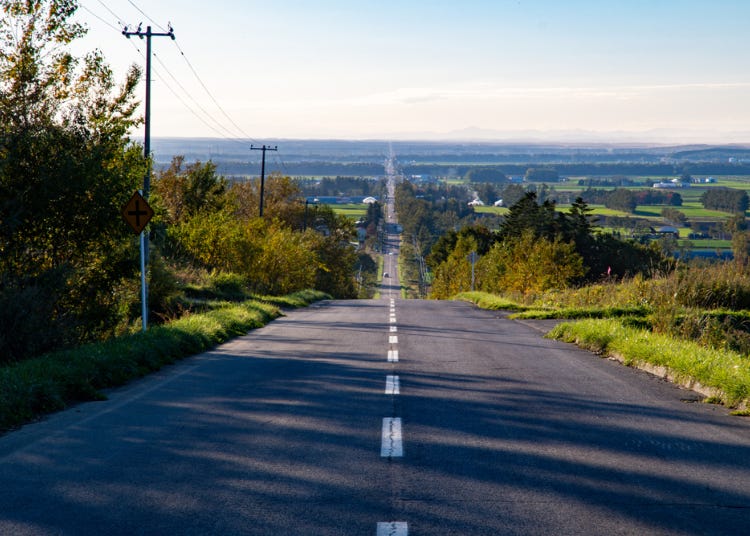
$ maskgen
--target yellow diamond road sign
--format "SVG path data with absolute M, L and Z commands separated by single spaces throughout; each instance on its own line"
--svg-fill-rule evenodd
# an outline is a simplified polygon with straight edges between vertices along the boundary
M 121 213 L 123 218 L 130 226 L 136 234 L 140 234 L 145 228 L 153 216 L 154 212 L 140 192 L 136 191 L 130 199 L 124 206 Z

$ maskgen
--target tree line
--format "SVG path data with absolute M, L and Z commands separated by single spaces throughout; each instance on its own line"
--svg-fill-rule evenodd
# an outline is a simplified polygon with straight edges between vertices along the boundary
M 582 198 L 578 198 L 566 213 L 557 211 L 554 202 L 549 200 L 539 203 L 534 192 L 529 192 L 512 206 L 497 231 L 492 231 L 483 226 L 470 226 L 457 230 L 450 230 L 436 242 L 427 258 L 428 263 L 435 273 L 432 289 L 432 297 L 445 298 L 470 289 L 471 267 L 470 252 L 476 252 L 479 258 L 474 269 L 475 289 L 496 293 L 512 293 L 523 295 L 611 277 L 623 277 L 671 269 L 671 262 L 663 256 L 657 245 L 644 246 L 631 241 L 622 241 L 607 233 L 599 232 L 590 209 Z

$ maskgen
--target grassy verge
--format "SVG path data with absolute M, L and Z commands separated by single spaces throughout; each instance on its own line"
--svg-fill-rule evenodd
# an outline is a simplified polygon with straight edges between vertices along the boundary
M 305 291 L 282 297 L 260 297 L 240 303 L 215 302 L 210 311 L 189 315 L 165 325 L 154 327 L 145 333 L 140 332 L 103 343 L 84 346 L 76 349 L 59 352 L 0 368 L 0 432 L 9 430 L 36 419 L 45 414 L 60 410 L 78 402 L 106 399 L 101 390 L 122 385 L 178 360 L 210 349 L 230 339 L 262 326 L 281 315 L 281 307 L 301 307 L 329 296 L 317 291 Z
M 627 326 L 615 319 L 591 319 L 560 324 L 549 333 L 549 337 L 571 342 L 600 354 L 616 356 L 629 366 L 647 365 L 666 368 L 670 377 L 687 386 L 698 384 L 715 390 L 719 401 L 731 407 L 747 405 L 750 394 L 750 360 L 737 353 L 703 347 L 696 343 Z
M 650 313 L 650 309 L 643 307 L 574 307 L 566 308 L 544 309 L 532 308 L 510 316 L 513 319 L 572 319 L 595 318 L 606 318 L 639 317 L 644 318 Z
M 479 307 L 484 309 L 495 310 L 502 310 L 525 311 L 528 307 L 517 303 L 508 299 L 499 296 L 484 292 L 464 292 L 457 295 L 452 299 L 467 301 L 473 303 Z
M 650 329 L 655 317 L 652 307 L 645 305 L 632 305 L 629 301 L 643 301 L 643 289 L 628 289 L 621 284 L 617 293 L 615 287 L 590 288 L 585 296 L 577 296 L 583 302 L 589 302 L 591 297 L 600 295 L 600 290 L 609 290 L 603 293 L 615 297 L 624 305 L 581 305 L 570 307 L 554 307 L 548 304 L 552 300 L 546 300 L 545 305 L 525 306 L 501 297 L 481 292 L 459 294 L 454 298 L 469 301 L 482 308 L 496 310 L 500 309 L 516 311 L 510 318 L 559 319 L 582 319 L 576 322 L 559 324 L 547 336 L 576 344 L 599 354 L 616 357 L 627 365 L 649 369 L 687 387 L 711 393 L 712 399 L 731 407 L 747 407 L 750 402 L 750 360 L 745 353 L 716 348 L 722 345 L 713 346 L 701 340 L 689 340 L 676 334 L 654 333 Z M 733 325 L 747 323 L 747 313 L 742 311 L 701 310 L 701 332 L 710 332 L 704 326 L 711 319 L 723 334 Z M 684 312 L 676 312 L 674 321 L 679 325 L 684 324 L 684 331 L 693 326 Z M 750 414 L 746 409 L 735 413 L 739 415 Z M 639 299 L 624 299 L 627 293 Z

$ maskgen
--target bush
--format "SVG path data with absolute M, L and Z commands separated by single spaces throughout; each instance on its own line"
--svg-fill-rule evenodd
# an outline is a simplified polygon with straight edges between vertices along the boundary
M 56 314 L 58 307 L 56 295 L 50 288 L 60 285 L 61 274 L 47 273 L 46 277 L 24 282 L 1 282 L 0 287 L 0 364 L 11 363 L 50 351 L 63 345 L 66 339 L 66 317 Z

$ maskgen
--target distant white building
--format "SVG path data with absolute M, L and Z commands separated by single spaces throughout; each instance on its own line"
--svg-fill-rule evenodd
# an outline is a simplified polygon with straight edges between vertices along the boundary
M 365 197 L 362 201 L 362 203 L 367 204 L 373 204 L 377 202 L 377 199 L 373 197 Z
M 653 185 L 653 188 L 664 189 L 674 189 L 686 187 L 683 183 L 679 182 L 658 182 Z
M 496 207 L 502 207 L 503 205 L 503 199 L 500 199 L 496 201 L 495 200 L 494 205 Z
M 485 204 L 479 199 L 474 199 L 467 204 L 470 206 L 484 206 Z

